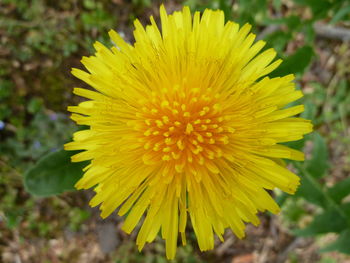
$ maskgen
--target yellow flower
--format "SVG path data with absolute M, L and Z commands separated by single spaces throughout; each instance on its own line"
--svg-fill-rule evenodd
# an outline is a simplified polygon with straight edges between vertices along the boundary
M 146 242 L 152 242 L 159 231 L 166 242 L 166 255 L 170 260 L 175 256 L 179 232 L 185 245 L 185 229 L 189 215 L 201 251 L 212 249 L 214 245 L 214 233 L 222 240 L 225 229 L 229 228 L 240 238 L 244 237 L 245 222 L 260 224 L 256 212 L 268 210 L 277 214 L 279 207 L 265 190 L 277 188 L 293 195 L 299 183 L 299 178 L 283 166 L 281 159 L 303 160 L 303 154 L 278 143 L 302 139 L 303 135 L 312 131 L 312 124 L 307 120 L 293 116 L 304 110 L 303 104 L 286 108 L 288 104 L 302 97 L 302 92 L 295 89 L 292 75 L 275 78 L 265 77 L 280 65 L 281 60 L 273 61 L 277 52 L 270 48 L 259 54 L 265 44 L 262 40 L 254 43 L 255 35 L 250 32 L 251 26 L 247 24 L 240 28 L 238 24 L 224 21 L 224 12 L 207 10 L 201 15 L 197 12 L 192 16 L 188 7 L 184 7 L 182 11 L 168 15 L 161 5 L 161 33 L 152 17 L 151 24 L 145 28 L 136 19 L 134 33 L 135 45 L 128 44 L 112 29 L 109 34 L 115 46 L 109 49 L 98 42 L 94 45 L 96 52 L 94 56 L 81 59 L 88 72 L 76 69 L 71 73 L 97 90 L 74 88 L 74 93 L 90 100 L 68 108 L 73 113 L 71 117 L 76 123 L 91 127 L 86 130 L 76 132 L 72 142 L 65 145 L 65 150 L 85 150 L 71 157 L 73 162 L 92 160 L 84 170 L 85 174 L 76 185 L 79 190 L 94 187 L 96 194 L 90 203 L 91 207 L 101 204 L 101 215 L 104 219 L 117 209 L 120 216 L 127 215 L 122 229 L 129 234 L 142 219 L 143 221 L 136 240 L 140 251 Z

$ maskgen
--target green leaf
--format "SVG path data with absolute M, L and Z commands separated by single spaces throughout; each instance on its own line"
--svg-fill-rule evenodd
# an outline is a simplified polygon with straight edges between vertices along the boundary
M 306 5 L 310 7 L 314 15 L 313 18 L 313 20 L 321 19 L 327 15 L 328 10 L 330 10 L 332 5 L 330 0 L 294 0 L 297 4 Z
M 27 191 L 33 195 L 42 197 L 60 194 L 66 191 L 74 190 L 75 183 L 82 177 L 83 173 L 82 168 L 88 164 L 88 162 L 72 163 L 70 159 L 71 156 L 78 152 L 68 152 L 60 149 L 59 151 L 48 154 L 42 158 L 30 169 L 24 174 L 24 184 Z
M 295 149 L 301 151 L 303 150 L 305 144 L 305 140 L 306 141 L 308 140 L 304 137 L 305 138 L 295 141 L 294 141 L 283 143 L 285 145 L 293 149 Z M 286 161 L 288 161 L 287 159 Z
M 341 232 L 337 240 L 329 245 L 322 249 L 321 248 L 321 252 L 338 251 L 342 253 L 349 254 L 350 254 L 350 229 L 345 229 L 345 230 Z
M 328 168 L 328 155 L 327 146 L 324 141 L 322 136 L 315 132 L 311 135 L 307 135 L 313 137 L 314 146 L 311 159 L 306 161 L 303 166 L 300 164 L 294 162 L 294 166 L 298 169 L 301 176 L 301 181 L 298 190 L 295 195 L 296 197 L 300 197 L 304 198 L 310 202 L 322 207 L 326 206 L 327 202 L 324 191 L 322 187 L 316 180 L 324 175 Z
M 254 0 L 250 1 L 239 1 L 238 10 L 232 14 L 235 15 L 233 18 L 235 21 L 242 25 L 246 23 L 249 23 L 254 26 L 254 25 L 261 24 L 261 23 L 267 15 L 268 5 L 268 1 L 266 0 Z M 251 11 L 254 10 L 253 12 Z
M 264 39 L 266 42 L 268 47 L 273 48 L 280 54 L 282 54 L 284 49 L 285 49 L 286 44 L 290 41 L 291 37 L 292 37 L 290 32 L 276 31 L 266 36 Z
M 330 209 L 319 215 L 315 216 L 313 221 L 305 228 L 300 230 L 293 231 L 295 235 L 304 236 L 313 236 L 317 234 L 319 234 L 333 232 L 337 233 L 341 231 L 345 228 L 347 227 L 347 223 L 345 219 L 343 217 L 339 216 L 339 214 L 336 210 L 332 209 Z
M 83 6 L 87 9 L 92 10 L 96 8 L 96 6 L 95 1 L 91 0 L 84 0 L 83 2 Z
M 305 109 L 303 113 L 302 112 L 301 117 L 312 121 L 312 122 L 314 125 L 316 121 L 317 111 L 318 109 L 316 105 L 311 101 L 307 99 L 306 98 L 303 102 Z
M 313 25 L 314 24 L 312 20 L 305 20 L 304 22 L 303 20 L 303 25 L 299 32 L 302 32 L 304 34 L 305 38 L 305 44 L 312 45 L 314 43 L 315 35 L 316 37 L 315 31 Z
M 42 107 L 43 103 L 41 99 L 37 98 L 32 98 L 29 102 L 27 106 L 27 108 L 28 112 L 34 114 L 38 112 L 39 112 Z
M 304 164 L 307 171 L 315 178 L 320 178 L 325 175 L 329 167 L 328 157 L 329 157 L 327 145 L 325 141 L 319 133 L 315 132 L 313 134 L 313 146 L 312 155 L 310 160 L 306 160 Z
M 295 197 L 299 197 L 303 198 L 308 201 L 319 206 L 324 207 L 326 206 L 327 202 L 321 189 L 314 184 L 313 180 L 304 174 L 299 170 L 299 174 L 301 175 L 301 181 L 297 191 L 294 196 Z
M 223 12 L 224 11 L 225 16 L 225 20 L 227 21 L 232 19 L 232 5 L 231 1 L 225 0 L 219 0 L 219 10 L 220 8 Z
M 349 6 L 339 9 L 337 13 L 333 16 L 330 22 L 330 24 L 334 24 L 336 23 L 342 19 L 343 19 L 343 17 L 349 16 L 350 12 L 350 4 Z
M 328 189 L 328 192 L 331 198 L 337 203 L 341 203 L 342 199 L 349 195 L 350 195 L 350 177 L 339 182 L 332 187 Z
M 275 77 L 282 76 L 290 74 L 302 74 L 306 69 L 310 63 L 314 54 L 313 48 L 310 46 L 304 46 L 300 48 L 299 48 L 296 52 L 284 60 L 280 67 L 275 70 L 272 74 L 270 74 L 271 77 Z
M 302 24 L 302 20 L 301 20 L 300 16 L 292 15 L 291 16 L 284 18 L 286 19 L 286 23 L 289 29 L 294 30 L 294 31 Z

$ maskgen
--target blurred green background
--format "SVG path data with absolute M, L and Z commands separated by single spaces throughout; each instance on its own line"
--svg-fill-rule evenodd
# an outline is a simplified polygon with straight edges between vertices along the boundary
M 121 220 L 114 215 L 105 220 L 99 219 L 98 211 L 87 206 L 91 192 L 68 192 L 64 194 L 43 198 L 34 195 L 49 195 L 71 188 L 53 189 L 54 179 L 46 178 L 40 182 L 31 180 L 37 173 L 37 161 L 48 154 L 57 158 L 57 152 L 77 128 L 69 119 L 66 107 L 77 103 L 80 99 L 72 95 L 72 87 L 85 85 L 72 77 L 69 70 L 73 67 L 80 67 L 81 56 L 92 54 L 92 44 L 97 40 L 111 47 L 107 34 L 110 29 L 115 29 L 127 40 L 132 42 L 133 20 L 138 17 L 145 26 L 151 13 L 158 18 L 160 1 L 142 0 L 71 0 L 63 1 L 41 0 L 0 0 L 0 262 L 68 263 L 85 262 L 165 262 L 163 241 L 159 238 L 139 253 L 135 244 L 135 233 L 129 236 L 120 231 Z M 188 228 L 189 241 L 187 246 L 179 248 L 175 262 L 230 262 L 234 263 L 269 262 L 319 262 L 323 263 L 350 262 L 350 126 L 350 0 L 256 0 L 246 1 L 218 0 L 214 1 L 196 0 L 182 1 L 164 1 L 168 12 L 181 9 L 181 5 L 188 4 L 193 11 L 207 8 L 222 9 L 227 18 L 241 24 L 252 23 L 255 34 L 268 42 L 268 46 L 276 49 L 285 62 L 271 75 L 296 74 L 298 85 L 306 95 L 301 101 L 307 106 L 303 116 L 313 121 L 316 132 L 291 145 L 295 148 L 302 149 L 306 152 L 307 159 L 303 164 L 289 163 L 289 167 L 302 177 L 302 185 L 295 196 L 287 196 L 277 191 L 273 193 L 282 207 L 282 213 L 277 216 L 266 214 L 260 215 L 262 223 L 259 227 L 247 226 L 247 238 L 238 241 L 231 233 L 227 233 L 225 243 L 217 242 L 215 250 L 204 253 L 199 252 L 193 232 Z M 47 186 L 46 192 L 36 192 L 40 183 Z M 25 175 L 26 189 L 22 182 Z

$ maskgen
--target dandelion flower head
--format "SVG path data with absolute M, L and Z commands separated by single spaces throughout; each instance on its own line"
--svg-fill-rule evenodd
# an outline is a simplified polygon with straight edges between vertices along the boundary
M 67 109 L 72 112 L 71 118 L 80 125 L 88 125 L 89 129 L 76 132 L 72 142 L 65 145 L 65 150 L 84 150 L 71 158 L 75 162 L 90 160 L 83 176 L 76 185 L 79 190 L 93 187 L 96 194 L 90 202 L 91 207 L 99 205 L 103 219 L 116 210 L 120 216 L 127 215 L 122 229 L 129 234 L 142 221 L 136 241 L 140 251 L 147 242 L 152 242 L 160 231 L 166 245 L 167 259 L 175 258 L 178 236 L 186 243 L 185 229 L 189 217 L 201 251 L 214 248 L 214 232 L 222 241 L 225 229 L 230 228 L 239 239 L 244 237 L 245 222 L 259 225 L 258 212 L 267 210 L 276 214 L 280 209 L 266 190 L 277 188 L 293 195 L 299 183 L 299 178 L 284 166 L 282 159 L 303 160 L 303 153 L 289 148 L 279 143 L 302 139 L 304 134 L 311 132 L 312 124 L 307 120 L 295 116 L 304 110 L 303 105 L 285 107 L 303 96 L 295 87 L 293 75 L 271 78 L 266 76 L 279 66 L 281 60 L 274 60 L 276 53 L 272 48 L 262 51 L 265 41 L 255 41 L 255 35 L 250 32 L 251 26 L 247 24 L 242 27 L 232 21 L 226 22 L 222 11 L 205 10 L 201 15 L 198 11 L 192 15 L 188 7 L 169 15 L 162 5 L 160 9 L 161 31 L 152 16 L 145 29 L 136 19 L 133 45 L 127 43 L 112 29 L 109 34 L 114 46 L 109 49 L 97 41 L 94 46 L 97 52 L 92 56 L 83 58 L 82 62 L 88 72 L 73 68 L 72 74 L 90 85 L 95 91 L 75 87 L 74 94 L 90 99 Z

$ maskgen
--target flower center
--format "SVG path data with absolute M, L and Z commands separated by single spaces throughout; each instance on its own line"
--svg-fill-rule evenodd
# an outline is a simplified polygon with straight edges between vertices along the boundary
M 206 90 L 208 91 L 201 94 L 197 91 L 193 90 L 187 94 L 183 92 L 168 94 L 164 93 L 159 95 L 152 94 L 150 99 L 142 101 L 143 107 L 137 114 L 138 118 L 143 120 L 137 129 L 140 133 L 140 139 L 146 152 L 143 158 L 145 164 L 159 163 L 161 161 L 169 162 L 170 161 L 175 163 L 176 172 L 182 172 L 186 165 L 193 163 L 197 163 L 203 165 L 206 159 L 214 159 L 222 156 L 222 152 L 224 145 L 228 144 L 230 135 L 235 131 L 227 125 L 229 117 L 218 101 L 219 96 L 213 96 L 210 89 Z

